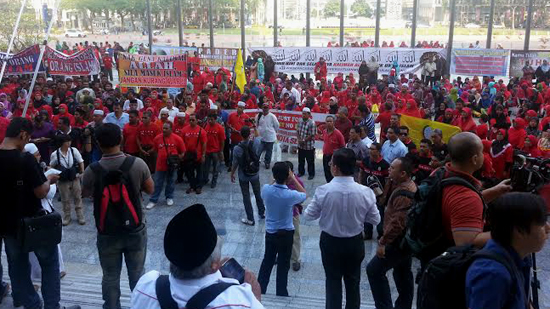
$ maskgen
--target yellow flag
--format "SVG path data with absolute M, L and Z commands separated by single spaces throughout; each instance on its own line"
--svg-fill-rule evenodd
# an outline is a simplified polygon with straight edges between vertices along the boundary
M 442 130 L 443 134 L 443 139 L 444 143 L 448 143 L 449 139 L 454 135 L 461 132 L 461 130 L 459 127 L 453 126 L 439 122 L 405 115 L 401 115 L 400 120 L 400 125 L 409 127 L 409 136 L 417 146 L 423 138 L 430 139 L 433 130 L 438 129 Z
M 242 56 L 242 52 L 239 48 L 236 61 L 234 69 L 235 75 L 235 85 L 239 88 L 241 95 L 244 91 L 244 88 L 246 84 L 246 78 Z

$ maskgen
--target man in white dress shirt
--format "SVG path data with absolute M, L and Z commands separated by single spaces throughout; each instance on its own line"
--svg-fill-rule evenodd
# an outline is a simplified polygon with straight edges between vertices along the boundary
M 376 225 L 380 222 L 380 215 L 376 205 L 376 197 L 372 190 L 355 182 L 353 177 L 356 159 L 354 151 L 348 148 L 342 148 L 335 152 L 330 163 L 333 179 L 329 183 L 317 188 L 311 202 L 307 207 L 304 213 L 306 220 L 312 220 L 319 219 L 319 225 L 322 232 L 320 238 L 320 247 L 326 278 L 326 308 L 342 308 L 342 277 L 346 287 L 346 309 L 359 308 L 361 300 L 360 295 L 361 263 L 365 255 L 365 249 L 362 234 L 365 222 Z
M 160 114 L 164 113 L 162 112 L 167 112 L 169 116 L 168 115 L 168 120 L 173 123 L 179 111 L 176 107 L 174 107 L 173 99 L 169 98 L 168 98 L 166 102 L 166 106 L 161 109 L 159 114 L 159 118 L 160 118 Z
M 262 107 L 262 112 L 256 116 L 256 122 L 260 137 L 261 137 L 261 149 L 260 154 L 265 151 L 264 161 L 266 170 L 270 168 L 271 159 L 273 150 L 273 146 L 277 138 L 276 134 L 279 128 L 279 123 L 275 115 L 269 111 L 269 103 L 265 102 Z
M 245 270 L 244 283 L 240 284 L 236 279 L 222 277 L 220 268 L 223 264 L 221 257 L 222 240 L 218 237 L 214 226 L 204 206 L 200 204 L 195 204 L 183 210 L 172 219 L 166 229 L 164 240 L 164 252 L 170 263 L 170 274 L 164 277 L 158 271 L 151 271 L 142 276 L 133 291 L 131 302 L 131 309 L 160 309 L 163 301 L 163 308 L 184 308 L 191 303 L 195 303 L 200 299 L 207 303 L 202 307 L 215 308 L 240 309 L 244 308 L 261 309 L 265 307 L 260 303 L 261 293 L 259 283 L 251 272 Z

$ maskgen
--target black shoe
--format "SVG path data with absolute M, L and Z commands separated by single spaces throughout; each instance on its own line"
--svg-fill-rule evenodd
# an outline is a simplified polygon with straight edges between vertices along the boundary
M 64 306 L 59 309 L 81 309 L 81 306 L 77 305 L 72 305 L 74 306 Z
M 296 176 L 301 177 L 305 176 L 303 175 L 305 174 L 300 173 Z
M 259 214 L 260 219 L 265 219 L 265 214 L 261 214 L 260 216 Z
M 217 181 L 213 180 L 211 183 L 211 188 L 215 188 L 217 184 Z
M 1 282 L 1 285 L 2 291 L 0 295 L 0 304 L 1 304 L 5 296 L 6 297 L 10 291 L 10 285 L 7 283 Z
M 370 232 L 364 232 L 364 240 L 372 240 L 373 238 L 373 233 L 372 231 Z
M 315 176 L 313 175 L 309 175 L 308 178 L 308 180 L 310 180 L 314 179 Z
M 265 169 L 270 169 L 270 163 L 265 163 Z
M 176 181 L 177 184 L 183 183 L 183 179 L 179 179 L 179 177 Z
M 294 262 L 292 265 L 293 272 L 294 271 L 299 271 L 301 267 L 301 266 L 300 262 Z

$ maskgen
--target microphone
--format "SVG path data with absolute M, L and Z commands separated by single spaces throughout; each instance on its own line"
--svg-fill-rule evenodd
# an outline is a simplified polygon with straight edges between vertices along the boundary
M 48 167 L 46 163 L 42 161 L 41 163 L 40 161 L 40 167 L 44 170 L 42 171 L 46 171 L 47 167 Z

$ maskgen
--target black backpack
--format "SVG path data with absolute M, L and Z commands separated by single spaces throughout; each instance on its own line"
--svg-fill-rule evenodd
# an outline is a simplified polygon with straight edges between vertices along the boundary
M 436 309 L 440 308 L 451 309 L 463 309 L 468 308 L 466 301 L 466 293 L 465 289 L 466 275 L 469 267 L 475 260 L 481 258 L 494 260 L 505 266 L 512 278 L 512 282 L 516 282 L 519 277 L 519 272 L 512 259 L 509 255 L 503 256 L 492 252 L 486 249 L 478 250 L 472 245 L 456 247 L 450 248 L 442 254 L 431 261 L 423 272 L 418 288 L 417 303 L 417 309 Z M 515 294 L 513 292 L 508 298 L 508 302 L 514 299 Z
M 254 151 L 252 142 L 241 142 L 238 146 L 242 148 L 243 151 L 242 164 L 239 168 L 241 168 L 243 172 L 246 176 L 256 176 L 260 169 L 260 164 L 258 155 Z
M 422 262 L 427 262 L 439 255 L 454 244 L 445 238 L 442 217 L 442 196 L 443 188 L 450 185 L 462 185 L 478 193 L 482 199 L 480 192 L 470 183 L 465 179 L 458 177 L 449 177 L 445 178 L 446 168 L 441 168 L 434 172 L 419 185 L 410 209 L 407 215 L 407 226 L 403 246 L 408 247 L 415 257 L 419 258 Z
M 95 173 L 94 194 L 94 215 L 98 232 L 102 234 L 115 235 L 135 231 L 142 227 L 142 212 L 139 192 L 134 192 L 136 191 L 129 176 L 129 171 L 136 158 L 132 156 L 127 156 L 118 170 L 106 171 L 97 161 L 90 165 L 91 170 Z

